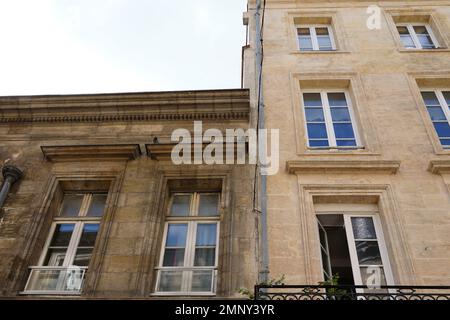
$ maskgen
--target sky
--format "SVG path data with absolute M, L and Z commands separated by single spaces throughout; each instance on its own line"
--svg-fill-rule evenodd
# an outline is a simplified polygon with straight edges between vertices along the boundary
M 0 95 L 72 94 L 83 93 L 157 91 L 240 88 L 241 48 L 245 43 L 245 27 L 242 23 L 242 14 L 246 8 L 246 0 L 28 0 L 0 0 Z

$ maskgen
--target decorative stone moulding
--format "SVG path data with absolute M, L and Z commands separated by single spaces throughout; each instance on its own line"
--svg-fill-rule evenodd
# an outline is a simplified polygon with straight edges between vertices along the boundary
M 428 169 L 431 173 L 437 174 L 446 173 L 450 173 L 450 160 L 431 160 L 429 164 Z
M 229 90 L 213 90 L 139 93 L 103 94 L 81 95 L 47 96 L 34 96 L 0 97 L 0 123 L 29 122 L 94 122 L 117 121 L 183 121 L 206 120 L 248 120 L 250 111 L 249 98 L 249 89 L 231 89 Z
M 360 171 L 374 171 L 392 174 L 397 173 L 400 167 L 400 161 L 392 160 L 295 160 L 291 161 L 287 161 L 287 169 L 289 173 L 293 174 L 309 172 L 337 172 Z
M 133 160 L 137 158 L 142 154 L 138 144 L 124 144 L 122 145 L 118 144 L 116 145 L 84 145 L 62 146 L 41 146 L 41 149 L 46 159 L 51 162 L 78 161 L 104 160 L 108 160 L 112 161 L 117 160 Z

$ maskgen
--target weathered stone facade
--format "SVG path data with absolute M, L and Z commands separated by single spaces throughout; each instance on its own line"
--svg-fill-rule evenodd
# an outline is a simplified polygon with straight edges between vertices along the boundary
M 424 90 L 438 89 L 450 91 L 450 1 L 335 1 L 307 0 L 287 1 L 267 0 L 265 9 L 263 38 L 264 48 L 263 85 L 267 128 L 280 129 L 280 173 L 268 177 L 268 214 L 270 271 L 273 278 L 285 274 L 287 284 L 316 284 L 323 279 L 317 223 L 315 215 L 322 212 L 353 213 L 373 212 L 380 218 L 395 285 L 450 285 L 450 208 L 449 177 L 450 151 L 441 146 L 420 92 Z M 354 118 L 360 137 L 361 147 L 352 149 L 328 148 L 316 149 L 308 147 L 308 143 L 302 97 L 304 91 L 326 90 L 347 91 L 353 104 Z M 437 49 L 404 49 L 396 28 L 396 22 L 416 22 L 430 24 L 439 44 Z M 326 51 L 300 51 L 296 28 L 300 25 L 318 25 L 329 24 L 333 32 L 336 50 Z M 245 52 L 245 83 L 255 91 L 254 68 L 254 25 L 253 10 L 248 11 L 250 43 Z M 373 11 L 367 12 L 368 5 L 377 4 L 381 10 L 380 29 L 371 30 L 365 25 Z M 255 1 L 250 1 L 251 9 L 255 8 Z
M 29 274 L 28 268 L 37 264 L 59 205 L 58 195 L 68 190 L 101 190 L 108 193 L 106 208 L 84 283 L 81 297 L 151 297 L 155 289 L 155 268 L 159 262 L 168 197 L 174 191 L 208 190 L 212 187 L 221 194 L 218 270 L 216 297 L 238 296 L 239 286 L 252 286 L 255 281 L 257 265 L 255 254 L 255 218 L 252 208 L 254 169 L 251 165 L 173 165 L 170 159 L 170 138 L 173 130 L 180 128 L 192 129 L 194 120 L 202 120 L 204 129 L 248 128 L 250 111 L 248 90 L 232 90 L 56 96 L 0 97 L 1 120 L 1 153 L 3 161 L 16 166 L 24 172 L 23 178 L 13 185 L 4 207 L 0 227 L 0 286 L 2 295 L 8 297 L 28 297 L 22 294 Z

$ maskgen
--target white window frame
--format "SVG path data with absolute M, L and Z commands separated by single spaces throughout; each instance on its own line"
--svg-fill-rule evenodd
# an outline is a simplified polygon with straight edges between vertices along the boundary
M 308 28 L 310 32 L 310 35 L 313 49 L 312 51 L 321 51 L 325 52 L 336 51 L 336 45 L 334 37 L 334 34 L 331 25 L 323 24 L 318 24 L 316 25 L 296 25 L 297 42 L 298 50 L 302 52 L 311 52 L 311 51 L 303 50 L 301 49 L 298 32 L 298 29 L 303 28 Z M 320 50 L 320 49 L 316 32 L 316 28 L 327 28 L 331 43 L 332 49 L 333 50 Z
M 406 27 L 412 39 L 415 46 L 415 48 L 409 48 L 405 47 L 397 28 L 397 32 L 400 38 L 401 43 L 404 48 L 408 50 L 413 50 L 417 49 L 424 50 L 433 50 L 439 48 L 439 43 L 437 39 L 434 34 L 433 30 L 429 24 L 413 23 L 400 23 L 395 25 L 397 26 L 395 27 Z M 414 29 L 414 27 L 425 27 L 428 33 L 429 34 L 434 46 L 435 47 L 431 49 L 429 48 L 423 48 L 416 33 Z
M 180 296 L 186 295 L 193 296 L 197 295 L 206 296 L 215 296 L 217 281 L 217 274 L 219 251 L 220 227 L 220 192 L 178 192 L 172 194 L 170 199 L 165 222 L 158 267 L 156 268 L 157 275 L 154 295 Z M 201 292 L 188 290 L 192 283 L 192 272 L 188 272 L 186 276 L 182 276 L 181 290 L 176 292 L 172 291 L 158 291 L 160 279 L 161 270 L 168 271 L 187 271 L 204 270 L 209 268 L 212 273 L 212 283 L 211 290 Z M 215 262 L 213 266 L 194 266 L 197 229 L 198 224 L 216 224 Z M 184 266 L 163 266 L 164 256 L 166 246 L 168 227 L 174 224 L 187 224 L 186 242 L 184 256 Z M 217 206 L 218 212 L 217 216 L 199 216 L 198 213 L 200 200 L 200 196 L 209 194 L 218 195 L 218 202 Z M 190 211 L 188 216 L 171 216 L 170 213 L 174 197 L 178 195 L 191 195 L 190 206 Z
M 382 267 L 385 275 L 386 285 L 394 285 L 394 280 L 386 244 L 380 220 L 377 213 L 359 213 L 337 212 L 326 212 L 328 213 L 321 212 L 320 215 L 325 214 L 342 215 L 344 220 L 344 227 L 345 229 L 352 270 L 354 285 L 363 285 L 359 262 L 356 249 L 355 242 L 351 220 L 352 217 L 371 217 L 374 224 L 376 236 L 377 237 L 375 241 L 377 241 L 382 261 Z M 319 254 L 322 270 L 323 272 L 323 264 L 321 252 L 322 248 L 321 245 L 320 236 L 318 233 L 319 250 Z M 363 293 L 364 289 L 357 288 L 356 293 Z M 319 219 L 316 219 L 319 227 L 322 227 Z M 326 280 L 324 277 L 322 272 L 322 279 Z M 363 266 L 367 268 L 371 266 Z M 365 242 L 368 239 L 364 239 Z
M 425 88 L 420 90 L 420 93 L 425 92 L 434 92 L 437 98 L 441 108 L 445 116 L 447 121 L 450 126 L 450 107 L 449 107 L 443 94 L 443 92 L 450 92 L 450 88 L 449 88 L 427 89 Z M 425 102 L 422 97 L 423 104 L 424 103 L 427 114 L 432 126 L 435 134 L 438 140 L 440 146 L 444 149 L 450 149 L 450 145 L 446 146 L 441 144 L 440 139 L 441 139 L 438 134 L 435 128 L 434 129 L 433 121 L 428 111 L 428 108 Z
M 362 280 L 360 269 L 355 243 L 358 239 L 354 238 L 353 230 L 351 220 L 352 217 L 371 217 L 375 228 L 376 239 L 369 241 L 377 241 L 379 250 L 382 262 L 381 268 L 382 266 L 385 275 L 386 285 L 394 285 L 394 283 L 391 266 L 388 254 L 384 236 L 380 221 L 378 215 L 360 214 L 343 214 L 346 233 L 352 267 L 353 274 L 355 285 L 363 285 Z M 380 265 L 374 265 L 374 267 L 380 267 Z M 362 267 L 371 267 L 365 265 Z M 368 241 L 366 238 L 364 241 Z
M 43 266 L 48 253 L 49 248 L 55 232 L 57 225 L 62 224 L 75 224 L 67 250 L 65 258 L 62 266 L 68 267 L 71 266 L 77 251 L 79 242 L 82 234 L 83 228 L 85 224 L 99 224 L 99 233 L 101 224 L 102 217 L 88 217 L 87 213 L 92 200 L 92 195 L 98 193 L 107 194 L 103 192 L 68 192 L 64 194 L 75 194 L 84 196 L 80 208 L 78 216 L 66 217 L 61 216 L 61 212 L 63 208 L 63 203 L 60 204 L 58 217 L 54 217 L 52 225 L 39 261 L 39 266 Z
M 347 90 L 314 90 L 302 90 L 301 96 L 303 107 L 304 124 L 307 141 L 308 148 L 315 149 L 359 149 L 363 148 L 359 134 L 359 127 L 356 121 L 356 118 L 354 113 L 352 101 L 349 94 Z M 331 111 L 328 99 L 328 93 L 344 93 L 348 108 L 351 122 L 356 142 L 356 146 L 337 146 L 336 138 L 332 118 Z M 303 95 L 305 93 L 320 93 L 325 122 L 328 139 L 329 146 L 320 147 L 310 146 L 309 141 L 306 113 L 306 108 Z

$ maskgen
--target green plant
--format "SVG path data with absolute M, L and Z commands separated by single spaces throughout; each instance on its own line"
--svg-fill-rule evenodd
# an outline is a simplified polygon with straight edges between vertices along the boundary
M 344 295 L 348 293 L 346 289 L 338 288 L 327 288 L 326 291 L 332 298 L 335 298 Z M 334 286 L 338 286 L 339 284 L 339 280 L 340 278 L 338 273 L 337 273 L 333 275 L 331 279 L 325 281 L 319 282 L 319 285 L 325 285 Z
M 273 278 L 268 281 L 257 283 L 257 285 L 264 286 L 283 285 L 285 284 L 285 276 L 284 273 L 281 277 L 277 278 Z M 254 298 L 254 292 L 245 287 L 241 287 L 238 292 L 242 295 L 249 297 L 247 298 L 253 300 Z

